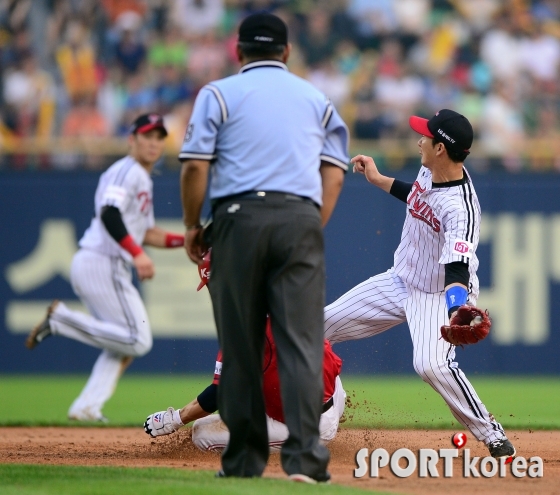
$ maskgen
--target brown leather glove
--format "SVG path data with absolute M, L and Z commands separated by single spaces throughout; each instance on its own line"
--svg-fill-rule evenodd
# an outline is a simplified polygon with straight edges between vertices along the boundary
M 491 326 L 491 321 L 487 312 L 472 306 L 462 305 L 452 317 L 448 326 L 441 326 L 441 335 L 444 340 L 456 346 L 461 346 L 469 344 L 474 344 L 485 338 L 489 333 Z

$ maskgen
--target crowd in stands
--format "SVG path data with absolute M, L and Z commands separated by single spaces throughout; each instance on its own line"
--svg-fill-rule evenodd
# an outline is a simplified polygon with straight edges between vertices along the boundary
M 413 113 L 428 117 L 441 108 L 452 108 L 467 116 L 474 125 L 480 153 L 500 159 L 499 163 L 513 172 L 523 168 L 560 170 L 560 1 L 554 0 L 29 0 L 0 0 L 0 152 L 5 144 L 24 137 L 47 140 L 59 137 L 82 139 L 127 136 L 129 123 L 142 111 L 162 112 L 170 132 L 169 153 L 179 149 L 197 91 L 207 82 L 238 72 L 235 50 L 237 25 L 249 12 L 271 10 L 287 22 L 293 47 L 289 70 L 309 80 L 331 99 L 349 125 L 354 140 L 412 139 L 407 117 Z M 47 168 L 101 167 L 99 160 L 80 160 L 67 157 L 45 162 Z

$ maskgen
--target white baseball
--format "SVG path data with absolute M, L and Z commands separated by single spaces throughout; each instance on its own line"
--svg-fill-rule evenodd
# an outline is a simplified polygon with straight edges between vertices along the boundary
M 471 321 L 470 326 L 474 326 L 480 324 L 482 322 L 482 318 L 481 316 L 477 316 Z

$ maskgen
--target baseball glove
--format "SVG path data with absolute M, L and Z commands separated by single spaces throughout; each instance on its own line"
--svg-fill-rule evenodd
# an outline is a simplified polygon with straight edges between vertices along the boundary
M 491 321 L 487 312 L 472 306 L 462 305 L 452 317 L 448 326 L 441 326 L 441 335 L 444 340 L 456 346 L 461 346 L 469 344 L 474 344 L 485 338 L 489 333 L 491 326 Z

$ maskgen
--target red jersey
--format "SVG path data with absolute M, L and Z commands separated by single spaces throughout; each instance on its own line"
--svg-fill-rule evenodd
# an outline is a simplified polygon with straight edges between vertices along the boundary
M 270 417 L 280 422 L 284 423 L 284 418 L 281 398 L 277 359 L 276 346 L 274 342 L 271 328 L 270 319 L 267 319 L 263 368 L 263 389 L 266 413 Z M 335 379 L 340 374 L 342 366 L 342 360 L 334 353 L 329 342 L 324 339 L 324 362 L 323 367 L 324 395 L 323 402 L 327 401 L 333 396 L 335 387 Z M 222 354 L 220 350 L 217 357 L 213 383 L 218 386 L 222 368 Z

